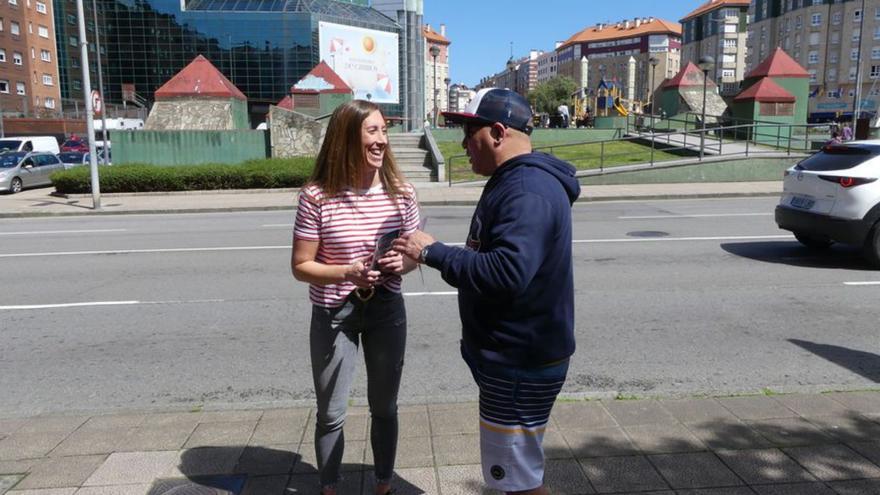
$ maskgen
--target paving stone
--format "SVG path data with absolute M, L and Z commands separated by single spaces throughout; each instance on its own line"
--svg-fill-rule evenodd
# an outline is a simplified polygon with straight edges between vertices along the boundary
M 213 411 L 203 412 L 199 419 L 199 423 L 221 423 L 244 422 L 256 422 L 260 420 L 263 414 L 261 410 L 245 410 L 243 411 Z
M 275 475 L 271 476 L 263 476 L 249 477 L 243 490 L 241 495 L 284 495 L 290 479 L 290 475 Z M 312 493 L 316 493 L 314 490 Z
M 412 410 L 404 412 L 402 411 L 398 413 L 399 421 L 399 437 L 426 437 L 431 435 L 430 424 L 426 407 L 421 410 Z
M 731 471 L 712 453 L 685 453 L 683 454 L 664 454 L 647 456 L 650 460 L 672 487 L 676 489 L 687 488 L 701 488 L 734 486 L 742 484 L 741 480 Z
M 21 434 L 44 433 L 52 432 L 69 434 L 78 428 L 89 419 L 87 416 L 58 416 L 54 417 L 40 417 L 28 419 L 19 427 L 16 433 Z
M 32 467 L 39 463 L 42 459 L 25 459 L 27 460 L 4 461 L 0 461 L 0 473 L 13 474 L 26 473 L 30 471 Z
M 478 434 L 462 434 L 460 435 L 446 435 L 433 437 L 433 442 L 435 461 L 438 466 L 470 464 L 475 464 L 480 462 L 480 439 Z
M 438 472 L 440 491 L 443 495 L 501 495 L 501 492 L 484 487 L 481 465 L 477 464 L 471 464 L 469 465 L 444 466 L 438 467 Z
M 616 427 L 617 423 L 600 402 L 564 402 L 555 404 L 551 413 L 551 421 L 555 423 L 558 428 L 563 429 L 576 429 L 580 430 L 592 428 L 605 428 Z
M 632 443 L 621 428 L 609 428 L 586 430 L 563 430 L 562 433 L 573 454 L 577 458 L 598 457 L 612 455 L 629 455 L 638 454 L 639 450 Z
M 755 450 L 720 451 L 716 453 L 728 467 L 749 484 L 785 483 L 802 482 L 816 482 L 816 478 L 811 475 L 795 462 L 781 451 L 777 449 L 760 449 Z
M 839 402 L 848 408 L 864 414 L 880 414 L 880 393 L 874 392 L 838 392 L 836 393 L 825 394 L 827 397 Z
M 721 398 L 717 399 L 720 404 L 739 418 L 745 420 L 753 420 L 797 417 L 796 413 L 771 397 L 765 396 L 751 396 L 747 397 L 735 397 Z
M 367 441 L 350 441 L 346 440 L 342 461 L 341 471 L 346 472 L 360 471 L 365 469 L 364 458 Z M 294 466 L 293 473 L 297 474 L 302 473 L 312 473 L 317 472 L 317 465 L 315 444 L 303 444 L 301 445 L 298 453 L 301 457 L 299 462 Z
M 724 487 L 722 488 L 707 488 L 683 490 L 677 491 L 677 494 L 682 495 L 754 495 L 753 491 L 747 487 Z
M 664 425 L 641 425 L 624 427 L 625 431 L 634 444 L 644 453 L 669 453 L 703 451 L 707 449 L 705 445 L 683 425 L 675 424 L 668 424 Z
M 0 419 L 0 435 L 7 436 L 15 432 L 25 423 L 26 419 Z
M 74 495 L 78 488 L 50 488 L 48 489 L 17 490 L 8 492 L 8 495 Z
M 848 443 L 848 446 L 866 458 L 879 466 L 880 466 L 880 441 L 868 441 L 864 442 L 852 442 Z
M 438 493 L 437 488 L 437 480 L 435 472 L 433 468 L 407 468 L 396 470 L 392 485 L 395 491 L 394 495 L 435 495 Z M 365 471 L 362 495 L 374 495 L 375 476 L 372 471 Z
M 857 414 L 850 413 L 841 415 L 821 416 L 807 417 L 806 419 L 827 434 L 836 439 L 845 442 L 856 442 L 863 441 L 870 438 L 880 438 L 880 424 L 870 420 L 864 416 Z
M 319 492 L 320 486 L 320 477 L 316 474 L 293 474 L 290 479 L 287 489 L 284 493 L 287 495 L 314 495 Z M 337 493 L 342 494 L 356 494 L 361 493 L 363 486 L 363 472 L 358 471 L 354 472 L 343 472 L 341 481 L 337 484 Z
M 646 457 L 641 455 L 637 456 L 611 457 L 587 459 L 580 460 L 587 477 L 599 493 L 656 490 L 662 490 L 670 488 L 660 475 L 653 467 Z
M 677 420 L 657 400 L 634 400 L 632 401 L 614 401 L 602 403 L 619 425 L 624 426 L 660 424 L 676 424 Z
M 880 478 L 880 467 L 872 463 L 848 447 L 841 445 L 827 445 L 823 446 L 793 447 L 782 450 L 807 469 L 811 474 L 825 481 L 873 478 Z
M 814 394 L 806 395 L 795 394 L 793 395 L 782 395 L 774 397 L 775 400 L 792 410 L 801 416 L 812 416 L 843 415 L 850 411 L 849 408 L 827 396 Z
M 880 494 L 880 479 L 875 479 L 873 480 L 864 480 L 837 482 L 831 483 L 832 488 L 840 495 L 873 495 Z
M 198 424 L 202 413 L 158 413 L 148 415 L 140 426 L 143 427 L 179 425 L 191 425 L 193 430 Z
M 178 450 L 182 448 L 196 427 L 196 422 L 180 422 L 161 425 L 143 426 L 129 430 L 124 436 L 119 439 L 116 448 L 116 452 L 159 451 Z
M 257 476 L 287 474 L 291 473 L 295 464 L 299 461 L 298 444 L 288 444 L 284 445 L 252 446 L 244 448 L 234 472 Z
M 75 495 L 150 495 L 151 485 L 147 484 L 138 484 L 134 485 L 121 485 L 94 487 L 86 487 L 78 489 L 75 493 Z
M 344 430 L 346 441 L 350 440 L 363 441 L 368 438 L 367 433 L 370 416 L 363 414 L 353 414 L 349 411 L 344 424 Z M 316 425 L 313 417 L 307 424 L 306 432 L 303 437 L 303 443 L 314 443 Z
M 161 451 L 157 452 L 136 452 L 112 453 L 101 466 L 85 481 L 84 486 L 96 486 L 144 483 L 152 483 L 154 479 L 165 476 L 178 461 L 179 453 L 175 451 Z
M 771 442 L 743 422 L 725 422 L 710 422 L 688 423 L 684 425 L 708 447 L 714 449 L 752 449 L 772 446 Z
M 82 430 L 115 430 L 139 427 L 146 419 L 146 414 L 118 414 L 116 415 L 108 415 L 94 416 L 88 419 L 80 428 Z
M 478 405 L 469 403 L 460 405 L 454 408 L 435 408 L 433 405 L 429 406 L 429 414 L 431 425 L 433 435 L 454 435 L 468 433 L 477 433 L 479 430 L 479 414 Z
M 822 483 L 817 482 L 815 483 L 776 484 L 774 485 L 759 485 L 751 487 L 760 495 L 835 495 L 835 492 Z
M 245 446 L 227 446 L 225 447 L 205 447 L 186 449 L 179 452 L 179 457 L 169 471 L 163 475 L 170 478 L 184 477 L 188 478 L 212 475 L 224 475 L 233 473 Z
M 712 398 L 699 398 L 695 399 L 685 399 L 663 400 L 659 401 L 660 405 L 671 413 L 674 418 L 683 423 L 689 423 L 709 421 L 717 421 L 722 420 L 733 421 L 737 418 L 733 413 L 719 404 L 718 401 Z
M 263 419 L 257 424 L 249 443 L 253 445 L 288 444 L 298 444 L 302 442 L 305 429 L 304 422 L 297 421 L 285 418 L 277 419 Z
M 547 431 L 544 436 L 543 443 L 544 454 L 546 459 L 560 459 L 573 458 L 574 456 L 564 437 L 560 431 Z
M 302 407 L 298 408 L 292 408 L 270 409 L 264 411 L 260 421 L 273 420 L 288 420 L 303 427 L 305 426 L 306 422 L 312 415 L 311 409 Z
M 836 440 L 803 418 L 783 418 L 779 419 L 769 419 L 754 421 L 745 421 L 749 426 L 758 432 L 776 446 L 793 446 L 816 445 L 835 443 Z
M 57 488 L 61 488 L 82 485 L 107 458 L 103 455 L 60 457 L 47 459 L 34 466 L 28 476 L 17 485 L 16 489 Z
M 573 494 L 571 495 L 590 494 L 595 493 L 584 474 L 578 462 L 573 459 L 554 459 L 545 462 L 544 484 L 550 493 L 558 495 Z
M 68 456 L 75 455 L 108 454 L 114 452 L 119 440 L 124 437 L 130 430 L 130 428 L 120 429 L 94 429 L 88 430 L 81 428 L 71 434 L 49 453 L 50 456 Z
M 4 494 L 10 489 L 17 484 L 20 480 L 24 478 L 25 474 L 0 474 L 0 495 Z
M 6 461 L 27 459 L 44 457 L 68 436 L 69 433 L 64 431 L 36 432 L 26 433 L 18 432 L 0 441 L 0 460 Z
M 405 437 L 398 439 L 397 453 L 395 467 L 400 468 L 414 468 L 429 467 L 434 465 L 431 437 Z M 374 465 L 374 461 L 371 444 L 366 441 L 366 449 L 364 463 L 369 466 Z
M 247 445 L 256 425 L 256 421 L 234 421 L 232 422 L 222 422 L 200 423 L 184 445 L 184 448 L 189 449 L 203 447 L 242 446 Z

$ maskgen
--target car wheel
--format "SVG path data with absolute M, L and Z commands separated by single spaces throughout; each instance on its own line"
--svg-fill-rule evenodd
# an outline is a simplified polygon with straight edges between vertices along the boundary
M 12 179 L 10 186 L 10 193 L 14 194 L 15 193 L 21 192 L 22 188 L 22 182 L 20 178 L 16 177 Z
M 880 224 L 876 224 L 870 231 L 865 241 L 863 248 L 863 253 L 866 259 L 876 268 L 880 268 Z
M 826 249 L 830 247 L 833 243 L 833 241 L 827 238 L 815 237 L 800 233 L 795 232 L 794 235 L 797 240 L 802 244 L 807 247 L 813 249 Z

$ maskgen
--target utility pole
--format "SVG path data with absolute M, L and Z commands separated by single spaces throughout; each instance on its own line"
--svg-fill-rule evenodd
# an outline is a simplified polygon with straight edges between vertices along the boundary
M 103 152 L 101 159 L 102 165 L 107 165 L 107 155 L 109 154 L 108 135 L 106 119 L 106 102 L 103 84 L 101 50 L 100 37 L 97 12 L 97 5 L 96 0 L 92 0 L 93 18 L 95 29 L 95 35 L 97 59 L 97 66 L 99 90 L 101 105 L 102 136 L 103 144 Z
M 91 97 L 91 84 L 89 71 L 88 54 L 88 41 L 86 35 L 85 20 L 83 0 L 76 0 L 79 29 L 79 41 L 81 49 L 81 65 L 83 81 L 83 92 L 85 96 L 86 118 L 89 150 L 90 162 L 93 209 L 97 210 L 101 209 L 98 167 L 95 150 L 93 111 Z
M 858 54 L 856 64 L 857 69 L 855 91 L 853 105 L 853 122 L 852 124 L 854 132 L 857 128 L 857 122 L 860 116 L 861 110 L 861 90 L 863 73 L 862 66 L 863 62 L 862 55 L 862 44 L 866 33 L 864 32 L 866 11 L 866 4 L 865 0 L 862 0 L 861 5 L 860 32 L 858 47 Z

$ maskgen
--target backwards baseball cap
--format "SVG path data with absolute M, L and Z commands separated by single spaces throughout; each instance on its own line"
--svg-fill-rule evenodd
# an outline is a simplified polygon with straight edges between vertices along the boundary
M 508 89 L 494 88 L 485 88 L 478 91 L 474 97 L 467 105 L 462 112 L 441 112 L 448 123 L 466 123 L 472 121 L 479 121 L 490 124 L 497 122 L 528 134 L 532 132 L 532 113 L 527 100 L 517 93 Z

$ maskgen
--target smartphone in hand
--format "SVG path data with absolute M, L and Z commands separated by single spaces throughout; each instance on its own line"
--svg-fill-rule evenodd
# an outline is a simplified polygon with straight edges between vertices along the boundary
M 391 248 L 393 241 L 401 234 L 399 229 L 384 234 L 377 239 L 376 243 L 376 247 L 373 254 L 372 260 L 371 270 L 377 270 L 381 271 L 378 262 L 378 260 L 384 256 Z

